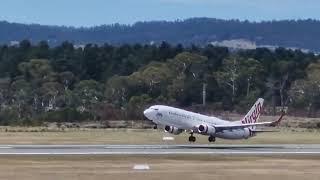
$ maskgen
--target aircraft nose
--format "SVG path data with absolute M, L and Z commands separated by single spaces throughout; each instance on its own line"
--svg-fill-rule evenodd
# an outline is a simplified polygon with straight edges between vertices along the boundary
M 150 119 L 152 111 L 151 109 L 146 109 L 143 113 L 146 117 Z

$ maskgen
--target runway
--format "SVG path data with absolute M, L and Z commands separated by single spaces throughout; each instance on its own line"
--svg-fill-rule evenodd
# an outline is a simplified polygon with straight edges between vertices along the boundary
M 175 155 L 192 154 L 197 155 L 206 154 L 237 155 L 276 155 L 289 154 L 312 155 L 320 155 L 320 144 L 302 145 L 304 144 L 267 144 L 245 145 L 212 144 L 208 145 L 194 145 L 187 144 L 183 145 L 0 145 L 0 155 Z

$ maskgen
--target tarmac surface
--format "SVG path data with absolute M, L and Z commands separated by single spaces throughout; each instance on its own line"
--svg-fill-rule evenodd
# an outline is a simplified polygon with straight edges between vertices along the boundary
M 205 145 L 195 145 L 191 144 L 179 145 L 168 145 L 160 144 L 158 145 L 0 145 L 0 155 L 170 155 L 193 154 L 201 155 L 202 154 L 211 154 L 234 155 L 276 155 L 289 154 L 312 155 L 320 155 L 320 144 L 313 144 L 309 145 L 303 144 L 266 144 L 244 145 L 215 144 Z

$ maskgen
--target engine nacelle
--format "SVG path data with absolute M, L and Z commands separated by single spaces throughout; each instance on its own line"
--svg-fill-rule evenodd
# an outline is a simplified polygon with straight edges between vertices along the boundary
M 244 139 L 248 139 L 249 137 L 254 136 L 254 132 L 253 134 L 252 131 L 248 128 L 244 128 L 243 133 L 243 137 Z
M 201 134 L 207 134 L 212 135 L 216 133 L 216 131 L 215 127 L 206 125 L 199 125 L 198 128 L 198 132 Z
M 168 126 L 165 126 L 165 132 L 171 133 L 175 135 L 177 135 L 183 132 L 183 129 L 175 128 L 177 127 L 170 126 L 166 125 Z

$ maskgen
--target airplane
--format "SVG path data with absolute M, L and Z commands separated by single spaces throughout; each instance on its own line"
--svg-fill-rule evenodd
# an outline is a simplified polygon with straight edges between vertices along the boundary
M 220 119 L 216 117 L 196 113 L 173 107 L 162 105 L 154 105 L 148 108 L 143 112 L 145 116 L 156 124 L 155 129 L 158 125 L 164 127 L 165 132 L 171 133 L 177 135 L 185 131 L 190 133 L 189 142 L 196 142 L 196 137 L 192 135 L 196 133 L 209 136 L 208 139 L 209 142 L 215 142 L 216 137 L 226 139 L 247 139 L 257 135 L 257 133 L 270 132 L 262 129 L 258 130 L 257 127 L 274 127 L 278 125 L 281 121 L 285 113 L 283 110 L 281 116 L 277 120 L 269 122 L 258 122 L 260 116 L 262 112 L 264 99 L 259 98 L 252 107 L 249 111 L 241 120 L 237 121 L 229 121 Z

